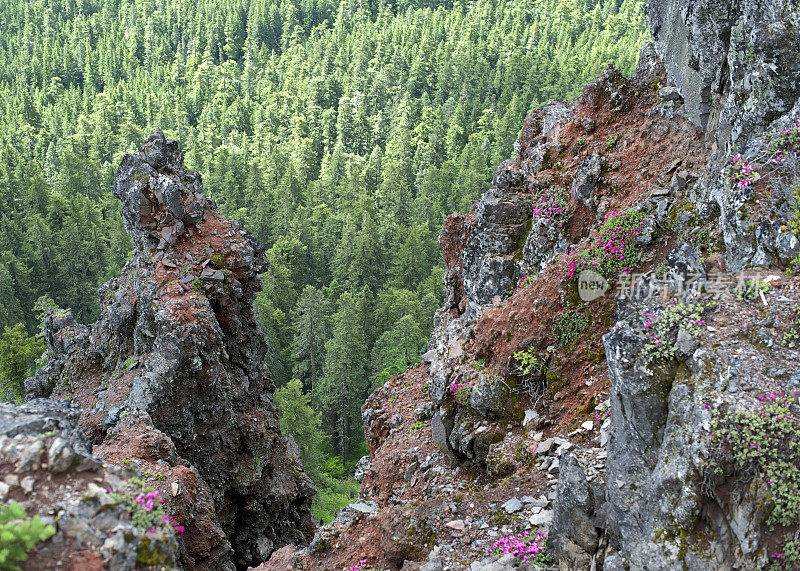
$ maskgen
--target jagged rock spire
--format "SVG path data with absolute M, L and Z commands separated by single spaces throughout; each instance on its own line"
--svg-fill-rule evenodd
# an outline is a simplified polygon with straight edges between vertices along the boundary
M 172 244 L 185 232 L 186 227 L 202 221 L 206 202 L 203 192 L 200 174 L 189 170 L 183 165 L 183 154 L 176 141 L 167 140 L 161 131 L 157 130 L 149 138 L 137 154 L 128 154 L 123 159 L 117 173 L 113 194 L 123 202 L 122 213 L 126 229 L 133 240 L 137 251 L 146 251 L 154 248 L 163 249 Z

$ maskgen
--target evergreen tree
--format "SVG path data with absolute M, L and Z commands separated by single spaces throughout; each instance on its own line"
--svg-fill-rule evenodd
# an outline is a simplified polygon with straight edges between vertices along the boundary
M 339 299 L 339 309 L 333 318 L 332 336 L 326 345 L 326 358 L 323 377 L 314 389 L 314 399 L 326 420 L 327 425 L 333 427 L 333 434 L 337 449 L 344 461 L 349 460 L 354 437 L 360 433 L 360 406 L 367 393 L 368 386 L 366 381 L 365 366 L 367 362 L 367 344 L 363 329 L 363 314 L 364 296 L 360 294 L 355 295 L 347 291 Z

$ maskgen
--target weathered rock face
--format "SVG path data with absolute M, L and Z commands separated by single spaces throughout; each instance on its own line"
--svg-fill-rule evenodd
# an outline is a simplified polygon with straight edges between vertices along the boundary
M 718 211 L 725 239 L 728 268 L 735 271 L 751 265 L 764 267 L 779 263 L 786 264 L 800 253 L 800 241 L 785 230 L 785 223 L 792 216 L 788 203 L 793 182 L 761 200 L 769 201 L 766 215 L 753 220 L 742 209 L 754 196 L 753 188 L 740 189 L 732 186 L 724 173 L 734 154 L 741 153 L 749 161 L 766 145 L 764 135 L 787 128 L 800 117 L 800 78 L 800 12 L 795 4 L 787 0 L 754 1 L 708 0 L 653 0 L 647 3 L 647 15 L 656 50 L 666 66 L 669 84 L 676 86 L 683 98 L 691 120 L 706 131 L 707 137 L 715 142 L 717 149 L 709 160 L 700 191 L 704 208 L 711 217 Z
M 204 196 L 199 175 L 184 168 L 178 146 L 157 131 L 138 154 L 124 157 L 115 182 L 114 194 L 122 199 L 126 227 L 137 247 L 121 275 L 100 287 L 101 317 L 88 332 L 53 317 L 48 339 L 49 364 L 25 384 L 29 395 L 69 398 L 83 407 L 81 424 L 95 443 L 103 443 L 120 419 L 136 412 L 173 442 L 178 455 L 196 467 L 212 493 L 216 516 L 234 548 L 236 565 L 255 564 L 267 559 L 274 549 L 290 542 L 303 543 L 314 529 L 309 506 L 315 489 L 303 471 L 293 441 L 280 433 L 277 413 L 272 403 L 273 386 L 265 365 L 268 342 L 257 325 L 253 299 L 262 286 L 257 274 L 267 265 L 260 246 L 236 221 L 228 222 Z
M 771 507 L 762 487 L 745 478 L 725 494 L 707 493 L 720 482 L 709 482 L 711 408 L 750 408 L 743 384 L 786 389 L 783 366 L 754 371 L 741 356 L 750 349 L 747 345 L 702 345 L 684 331 L 678 332 L 674 349 L 675 358 L 655 365 L 641 357 L 647 338 L 645 324 L 663 309 L 654 299 L 628 299 L 619 305 L 618 324 L 604 337 L 611 384 L 611 435 L 608 448 L 607 489 L 608 510 L 605 521 L 593 519 L 595 506 L 565 491 L 556 504 L 557 521 L 553 534 L 563 563 L 605 558 L 604 569 L 663 569 L 752 568 L 767 564 L 772 531 L 762 524 Z M 758 219 L 748 219 L 746 205 L 754 196 L 753 189 L 733 186 L 726 168 L 737 151 L 752 161 L 774 132 L 788 128 L 800 115 L 800 31 L 800 12 L 795 5 L 780 0 L 761 2 L 655 0 L 648 2 L 647 12 L 655 49 L 666 67 L 668 85 L 660 91 L 664 99 L 684 102 L 687 115 L 716 145 L 693 192 L 702 218 L 719 215 L 728 270 L 787 263 L 800 252 L 798 241 L 785 226 L 792 214 L 786 181 L 769 182 Z M 578 521 L 591 521 L 597 531 L 611 535 L 611 546 L 607 557 L 591 544 L 575 550 L 579 534 L 561 512 Z M 666 257 L 669 267 L 678 275 L 705 274 L 702 260 L 686 243 Z M 770 359 L 783 364 L 794 361 L 794 354 L 771 344 Z M 571 478 L 582 491 L 579 468 L 560 474 L 565 487 Z M 743 322 L 742 331 L 751 331 L 744 315 L 730 317 Z M 770 336 L 763 326 L 754 347 Z
M 562 465 L 551 536 L 563 569 L 581 567 L 590 560 L 603 561 L 603 569 L 735 569 L 760 568 L 768 563 L 782 532 L 764 523 L 773 507 L 769 487 L 759 480 L 733 471 L 715 449 L 714 432 L 719 430 L 713 411 L 759 410 L 757 394 L 789 392 L 795 381 L 786 373 L 797 364 L 797 352 L 777 341 L 782 337 L 764 326 L 781 321 L 785 307 L 772 307 L 765 319 L 759 307 L 730 301 L 710 306 L 708 297 L 698 298 L 700 289 L 671 293 L 673 301 L 701 302 L 713 311 L 714 326 L 698 336 L 679 329 L 663 341 L 671 345 L 674 357 L 650 360 L 642 349 L 652 340 L 647 330 L 666 308 L 647 285 L 618 305 L 618 322 L 604 338 L 611 388 L 611 417 L 605 490 L 588 490 L 582 467 L 573 462 L 568 469 Z M 682 244 L 667 255 L 668 269 L 676 275 L 697 270 L 698 256 L 691 246 Z M 585 538 L 608 537 L 607 547 Z M 730 339 L 738 331 L 745 333 L 741 339 Z M 721 322 L 731 327 L 718 333 Z M 718 476 L 714 466 L 722 466 Z

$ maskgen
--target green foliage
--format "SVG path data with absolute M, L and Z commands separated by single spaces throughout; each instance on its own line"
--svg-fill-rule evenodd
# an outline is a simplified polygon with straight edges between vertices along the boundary
M 19 323 L 12 327 L 6 327 L 0 338 L 0 401 L 12 401 L 20 403 L 24 395 L 24 379 L 30 375 L 37 358 L 43 353 L 45 346 L 43 338 L 36 336 L 27 336 L 23 324 Z
M 290 347 L 293 366 L 292 373 L 302 381 L 305 390 L 311 390 L 320 378 L 325 357 L 325 343 L 329 336 L 330 324 L 329 303 L 321 291 L 314 286 L 308 285 L 304 289 L 292 311 L 293 323 L 293 334 Z
M 299 379 L 294 379 L 275 392 L 275 402 L 280 411 L 280 419 L 281 431 L 286 434 L 291 434 L 300 449 L 302 463 L 305 471 L 317 485 L 322 484 L 321 466 L 325 458 L 322 449 L 325 439 L 322 429 L 321 415 L 315 412 L 311 406 L 310 395 L 304 393 L 302 383 Z
M 425 428 L 426 424 L 425 421 L 419 420 L 414 422 L 413 422 L 409 428 L 409 432 L 413 433 L 424 428 Z
M 749 280 L 744 280 L 739 283 L 734 290 L 738 301 L 748 301 L 759 297 L 760 293 L 768 291 L 769 287 L 767 283 L 756 279 L 747 279 Z
M 39 336 L 43 336 L 45 329 L 45 319 L 48 311 L 53 310 L 60 310 L 60 309 L 52 298 L 48 295 L 40 296 L 35 303 L 32 310 L 37 319 L 38 333 Z
M 320 489 L 313 499 L 312 504 L 312 512 L 323 524 L 328 523 L 333 520 L 340 509 L 348 505 L 358 498 L 360 486 L 355 480 L 352 479 L 334 480 L 333 486 Z
M 726 413 L 715 411 L 712 438 L 713 447 L 712 468 L 718 475 L 724 471 L 722 464 L 731 461 L 739 478 L 745 481 L 756 477 L 773 506 L 765 522 L 772 528 L 779 526 L 793 526 L 800 518 L 800 420 L 793 411 L 795 398 L 782 393 L 770 394 L 761 397 L 762 404 L 751 411 L 737 411 Z M 781 553 L 772 556 L 785 568 L 796 568 L 800 563 L 800 549 L 797 541 L 789 540 Z
M 38 515 L 28 519 L 27 514 L 22 504 L 13 501 L 8 504 L 0 506 L 0 570 L 7 571 L 16 571 L 21 568 L 14 564 L 28 560 L 27 552 L 37 543 L 45 540 L 55 534 L 55 528 L 41 521 Z
M 615 134 L 610 135 L 608 140 L 606 144 L 606 151 L 610 151 L 614 149 L 616 146 L 619 140 L 619 134 L 615 133 Z
M 790 230 L 796 235 L 800 235 L 800 183 L 796 184 L 791 193 L 791 202 L 793 203 L 794 215 L 790 222 Z M 797 259 L 800 259 L 799 255 Z
M 225 259 L 224 255 L 220 252 L 215 252 L 210 258 L 210 264 L 213 268 L 220 269 L 225 268 Z
M 648 313 L 644 326 L 648 339 L 642 350 L 642 354 L 646 362 L 650 363 L 657 360 L 666 361 L 675 356 L 675 343 L 679 330 L 683 329 L 692 336 L 696 336 L 705 322 L 702 317 L 707 308 L 699 303 L 688 303 L 680 302 L 669 305 L 658 316 Z
M 788 325 L 786 329 L 782 340 L 783 344 L 788 345 L 800 342 L 800 308 L 793 308 L 789 310 L 788 319 L 789 317 Z
M 532 348 L 515 352 L 513 356 L 516 363 L 516 369 L 524 375 L 529 375 L 538 373 L 546 369 L 546 365 L 542 361 L 534 352 Z
M 563 347 L 569 345 L 575 341 L 588 329 L 589 321 L 585 308 L 581 306 L 569 306 L 557 312 L 552 332 L 556 345 Z
M 352 295 L 347 291 L 340 297 L 340 308 L 333 318 L 332 338 L 326 343 L 326 352 L 327 356 L 322 377 L 311 394 L 319 410 L 323 411 L 324 419 L 333 429 L 333 438 L 340 455 L 346 461 L 350 456 L 350 451 L 355 439 L 361 440 L 362 429 L 360 407 L 368 393 L 369 387 L 367 380 L 365 366 L 367 359 L 367 342 L 363 327 L 365 315 L 365 295 Z
M 383 384 L 390 377 L 404 371 L 411 365 L 419 361 L 420 355 L 426 344 L 428 339 L 413 316 L 406 315 L 399 319 L 393 328 L 384 332 L 374 345 L 372 353 L 372 369 L 374 373 L 375 385 Z

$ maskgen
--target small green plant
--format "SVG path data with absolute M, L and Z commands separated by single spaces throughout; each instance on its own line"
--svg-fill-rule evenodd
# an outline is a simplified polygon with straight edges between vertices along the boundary
M 196 293 L 203 293 L 203 285 L 202 281 L 198 278 L 193 279 L 191 282 L 190 288 Z
M 425 427 L 425 422 L 420 420 L 413 422 L 409 428 L 409 432 L 413 433 Z
M 747 280 L 743 280 L 738 284 L 734 290 L 737 300 L 741 302 L 758 298 L 760 293 L 768 291 L 769 287 L 767 283 L 756 279 L 749 279 Z
M 588 317 L 584 308 L 580 306 L 570 306 L 556 312 L 555 322 L 553 326 L 552 331 L 556 345 L 563 347 L 569 345 L 575 341 L 587 330 L 589 323 Z
M 516 351 L 513 356 L 517 364 L 516 368 L 524 375 L 528 375 L 537 373 L 543 371 L 546 367 L 545 365 L 532 349 Z
M 520 441 L 515 448 L 514 455 L 516 461 L 523 465 L 527 465 L 531 459 L 531 455 L 524 441 Z
M 13 501 L 6 505 L 0 505 L 0 569 L 17 571 L 21 568 L 15 564 L 27 560 L 29 551 L 37 543 L 45 540 L 55 534 L 55 528 L 41 521 L 38 515 L 28 519 L 27 513 L 22 504 Z
M 618 142 L 620 137 L 619 134 L 614 133 L 610 136 L 606 144 L 606 151 L 610 151 L 614 149 Z
M 576 139 L 573 145 L 573 153 L 576 154 L 582 149 L 584 148 L 587 142 L 587 138 L 585 137 L 581 137 L 577 139 Z
M 790 277 L 792 276 L 796 276 L 800 275 L 800 255 L 799 255 L 790 262 L 786 270 L 786 275 Z M 800 234 L 800 229 L 795 233 Z
M 220 252 L 215 252 L 210 258 L 210 264 L 213 268 L 217 269 L 221 269 L 225 268 L 225 256 Z
M 701 326 L 705 324 L 703 317 L 706 308 L 699 303 L 673 303 L 657 316 L 651 313 L 646 313 L 647 319 L 644 324 L 645 332 L 648 338 L 642 350 L 642 354 L 648 364 L 657 360 L 667 361 L 675 356 L 675 343 L 679 329 L 683 329 L 694 337 L 699 333 Z
M 486 365 L 486 360 L 484 359 L 478 359 L 480 360 L 473 361 L 471 364 L 472 367 L 479 370 L 484 368 Z
M 800 308 L 794 308 L 789 311 L 789 325 L 787 329 L 784 333 L 783 339 L 782 341 L 784 345 L 790 345 L 799 341 L 800 341 Z
M 794 186 L 792 193 L 792 200 L 794 208 L 794 215 L 789 224 L 789 229 L 796 235 L 800 235 L 800 183 Z M 800 255 L 792 262 L 795 266 L 800 266 Z
M 665 279 L 668 273 L 668 267 L 666 263 L 662 261 L 653 271 L 654 275 L 661 280 Z
M 146 486 L 140 478 L 135 477 L 130 479 L 120 491 L 110 492 L 110 496 L 125 507 L 131 516 L 131 522 L 134 527 L 143 531 L 153 531 L 157 529 L 172 530 L 179 535 L 184 532 L 184 527 L 177 524 L 174 518 L 166 513 L 163 506 L 164 500 L 159 497 L 160 491 Z
M 526 287 L 531 283 L 535 282 L 535 277 L 533 276 L 524 275 L 520 279 L 515 287 L 507 291 L 507 295 L 510 297 L 514 295 Z
M 546 393 L 546 382 L 547 364 L 536 354 L 532 348 L 516 351 L 510 360 L 508 369 L 511 374 L 522 377 L 513 389 L 518 393 L 527 393 L 535 404 Z

